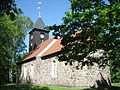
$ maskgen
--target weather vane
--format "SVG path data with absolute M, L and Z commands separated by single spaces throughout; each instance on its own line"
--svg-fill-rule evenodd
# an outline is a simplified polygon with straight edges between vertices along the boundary
M 37 8 L 39 12 L 39 17 L 41 17 L 41 7 L 39 5 Z M 41 5 L 43 3 L 39 1 L 38 4 Z

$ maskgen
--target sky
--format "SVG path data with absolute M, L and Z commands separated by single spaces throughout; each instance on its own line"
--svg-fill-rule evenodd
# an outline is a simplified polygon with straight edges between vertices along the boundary
M 68 11 L 69 11 L 69 9 L 70 5 L 69 0 L 15 0 L 16 3 L 18 8 L 21 8 L 25 16 L 29 16 L 31 20 L 35 23 L 39 15 L 37 7 L 40 6 L 41 8 L 41 15 L 42 19 L 44 22 L 46 26 L 48 26 L 56 24 L 61 24 L 62 22 L 62 17 L 66 16 L 65 15 L 65 12 Z M 25 40 L 26 46 L 27 44 L 27 48 L 28 50 L 29 40 L 29 36 L 27 35 Z M 41 6 L 39 3 L 38 5 L 38 2 L 42 2 Z M 52 33 L 50 33 L 50 37 L 52 37 Z

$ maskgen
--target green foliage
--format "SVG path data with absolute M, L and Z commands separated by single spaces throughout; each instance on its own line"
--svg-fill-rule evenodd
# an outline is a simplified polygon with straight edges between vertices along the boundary
M 25 51 L 24 53 L 16 55 L 16 57 L 14 61 L 13 61 L 11 65 L 12 73 L 13 83 L 16 83 L 16 81 L 18 78 L 18 70 L 19 70 L 21 69 L 17 66 L 17 62 L 20 62 L 27 54 Z M 23 47 L 23 49 L 24 49 L 24 48 Z
M 55 35 L 57 39 L 57 36 L 63 37 L 61 44 L 65 47 L 62 50 L 60 57 L 59 55 L 59 60 L 61 61 L 65 61 L 68 63 L 72 64 L 72 62 L 77 61 L 82 63 L 82 66 L 87 65 L 93 65 L 93 63 L 98 63 L 99 67 L 104 66 L 107 64 L 111 65 L 112 66 L 117 65 L 114 63 L 107 63 L 110 62 L 114 62 L 116 61 L 120 63 L 120 39 L 120 5 L 119 0 L 109 0 L 109 3 L 107 4 L 103 1 L 105 0 L 69 0 L 71 4 L 71 8 L 70 6 L 71 11 L 67 12 L 66 13 L 66 17 L 63 18 L 63 23 L 60 25 L 55 25 L 48 27 L 50 30 L 54 30 L 54 31 L 53 35 Z M 98 58 L 89 56 L 89 55 L 91 52 L 93 53 L 101 49 L 105 51 L 103 57 Z M 113 72 L 118 76 L 117 79 L 119 79 L 120 73 Z M 79 64 L 81 63 L 78 63 L 78 69 L 80 65 Z M 74 37 L 73 34 L 76 34 Z M 86 58 L 87 60 L 83 59 Z M 80 33 L 75 33 L 78 32 Z
M 5 16 L 6 17 L 0 17 L 0 25 L 1 29 L 0 36 L 0 42 L 1 40 L 0 45 L 0 52 L 1 50 L 0 55 L 0 77 L 1 75 L 0 82 L 1 80 L 0 84 L 3 83 L 8 82 L 9 78 L 8 77 L 8 73 L 6 72 L 9 72 L 9 67 L 8 69 L 9 65 L 9 59 L 11 59 L 11 54 L 10 56 L 11 50 L 10 50 L 12 46 L 12 44 L 11 46 L 13 35 L 13 33 L 12 33 L 10 28 L 16 28 L 14 27 L 10 27 L 12 26 L 12 22 L 13 21 L 9 20 L 9 18 Z
M 0 0 L 0 16 L 9 15 L 12 20 L 14 19 L 16 14 L 18 15 L 18 14 L 22 13 L 21 9 L 16 7 L 15 0 Z
M 111 69 L 111 79 L 113 83 L 115 83 L 120 82 L 120 60 L 116 60 L 115 58 L 115 60 L 110 62 L 111 66 L 110 65 Z
M 0 80 L 2 84 L 2 80 L 3 82 L 4 80 L 3 78 L 8 79 L 4 82 L 7 82 L 9 81 L 9 77 L 8 72 L 11 70 L 9 69 L 13 67 L 11 66 L 16 67 L 15 64 L 17 61 L 20 54 L 24 51 L 25 51 L 25 48 L 26 46 L 23 40 L 25 39 L 25 36 L 27 32 L 32 26 L 33 23 L 32 22 L 28 17 L 22 16 L 16 16 L 16 19 L 12 20 L 11 21 L 10 17 L 5 15 L 6 16 L 0 17 L 0 25 L 1 29 L 0 36 L 0 52 L 1 50 L 0 55 L 0 71 L 1 75 L 0 76 L 2 77 L 4 77 Z M 15 71 L 14 69 L 16 68 L 13 68 L 13 72 Z M 15 75 L 14 73 L 13 77 Z
M 10 75 L 11 77 L 10 73 L 13 73 L 13 79 L 16 78 L 16 63 L 19 59 L 19 57 L 21 53 L 27 51 L 25 50 L 26 46 L 24 42 L 24 40 L 28 30 L 31 28 L 32 28 L 33 23 L 30 19 L 29 17 L 23 16 L 21 10 L 17 8 L 16 9 L 16 5 L 14 1 L 15 0 L 0 0 L 0 84 L 8 83 L 10 80 Z

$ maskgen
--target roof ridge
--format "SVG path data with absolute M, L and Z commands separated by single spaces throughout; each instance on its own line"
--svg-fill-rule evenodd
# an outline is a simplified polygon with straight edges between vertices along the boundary
M 54 41 L 54 37 L 51 38 L 45 41 L 38 45 L 38 47 L 34 50 L 28 53 L 28 55 L 21 61 L 24 61 L 33 57 L 37 56 L 46 46 L 43 44 L 49 43 L 46 45 L 49 45 L 50 44 L 53 39 Z M 40 49 L 40 50 L 39 51 L 39 49 Z

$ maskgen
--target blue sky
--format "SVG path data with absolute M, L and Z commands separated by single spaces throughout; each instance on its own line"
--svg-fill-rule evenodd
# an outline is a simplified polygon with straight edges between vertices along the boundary
M 61 18 L 65 16 L 64 12 L 65 13 L 67 11 L 69 11 L 69 7 L 70 5 L 69 0 L 15 0 L 15 1 L 17 5 L 17 7 L 22 9 L 25 16 L 29 16 L 34 23 L 35 23 L 37 19 L 39 14 L 38 15 L 38 11 L 37 7 L 40 6 L 42 7 L 41 12 L 41 16 L 45 24 L 45 25 L 49 26 L 51 25 L 63 23 L 62 22 Z M 25 41 L 26 45 L 28 46 L 29 42 L 29 38 L 27 34 Z M 43 3 L 40 5 L 38 3 L 39 1 Z M 50 32 L 50 37 L 52 37 L 52 35 Z M 28 47 L 26 48 L 28 49 Z

